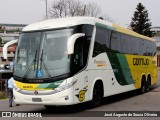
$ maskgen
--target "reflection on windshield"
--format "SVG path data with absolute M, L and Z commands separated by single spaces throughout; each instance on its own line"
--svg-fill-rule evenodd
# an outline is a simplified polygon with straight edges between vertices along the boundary
M 44 32 L 24 33 L 22 34 L 18 45 L 17 52 L 15 59 L 16 60 L 15 69 L 15 75 L 23 78 L 24 76 L 27 78 L 33 78 L 37 77 L 40 78 L 44 78 L 53 77 L 69 73 L 70 71 L 70 59 L 67 53 L 67 43 L 68 39 L 73 33 L 73 29 L 64 29 L 62 30 L 48 31 Z
M 31 69 L 32 68 L 35 66 L 31 66 L 34 60 L 36 54 L 36 50 L 38 50 L 40 45 L 40 39 L 41 33 L 39 32 L 35 32 L 37 33 L 25 33 L 23 34 L 22 32 L 20 39 L 17 50 L 17 54 L 15 58 L 16 62 L 15 68 L 14 68 L 15 70 L 15 74 L 21 77 L 22 77 L 26 74 L 27 70 L 28 68 L 29 70 L 29 65 Z M 32 71 L 32 75 L 34 75 L 37 73 L 34 71 Z
M 62 30 L 52 31 L 44 32 L 43 37 L 42 44 L 43 42 L 41 49 L 42 47 L 43 53 L 43 61 L 46 65 L 50 74 L 51 74 L 51 77 L 56 76 L 62 75 L 70 72 L 69 68 L 70 64 L 70 60 L 67 53 L 67 45 L 68 39 L 71 35 L 72 31 L 72 29 L 68 29 L 66 30 Z M 46 67 L 42 67 L 43 72 L 45 68 Z

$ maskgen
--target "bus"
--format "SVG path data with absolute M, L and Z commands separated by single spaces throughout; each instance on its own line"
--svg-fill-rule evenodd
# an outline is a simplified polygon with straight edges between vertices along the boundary
M 18 41 L 14 64 L 14 101 L 18 104 L 41 104 L 47 107 L 53 106 L 70 105 L 81 103 L 89 101 L 90 104 L 95 107 L 100 105 L 103 97 L 114 95 L 138 89 L 142 93 L 148 92 L 150 87 L 157 83 L 157 70 L 156 45 L 154 39 L 144 36 L 115 24 L 97 18 L 87 17 L 71 17 L 67 18 L 62 18 L 46 20 L 31 24 L 23 28 Z

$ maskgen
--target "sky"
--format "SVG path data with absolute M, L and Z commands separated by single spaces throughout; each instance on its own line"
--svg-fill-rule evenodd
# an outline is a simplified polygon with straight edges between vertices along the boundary
M 130 23 L 133 16 L 135 9 L 136 11 L 137 4 L 141 2 L 145 7 L 149 14 L 150 21 L 152 22 L 152 26 L 160 26 L 160 4 L 160 0 L 80 0 L 80 1 L 85 3 L 94 2 L 102 9 L 103 13 L 107 14 L 111 18 L 115 21 L 114 22 L 124 27 L 127 27 Z M 45 19 L 46 11 L 45 4 L 45 0 L 0 0 L 0 23 L 19 24 L 30 24 L 34 22 L 40 21 Z M 48 8 L 54 0 L 47 0 L 48 2 Z

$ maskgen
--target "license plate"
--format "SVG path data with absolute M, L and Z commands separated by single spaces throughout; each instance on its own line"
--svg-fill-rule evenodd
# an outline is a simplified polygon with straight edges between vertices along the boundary
M 32 98 L 32 101 L 35 102 L 42 102 L 42 99 L 40 98 Z

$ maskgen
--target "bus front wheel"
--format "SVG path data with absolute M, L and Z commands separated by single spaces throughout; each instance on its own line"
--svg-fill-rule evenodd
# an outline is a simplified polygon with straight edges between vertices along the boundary
M 103 83 L 101 81 L 97 81 L 95 85 L 94 84 L 93 95 L 91 103 L 91 107 L 96 107 L 100 106 L 103 98 Z
M 150 74 L 147 78 L 146 87 L 146 92 L 149 92 L 151 84 L 151 77 Z

